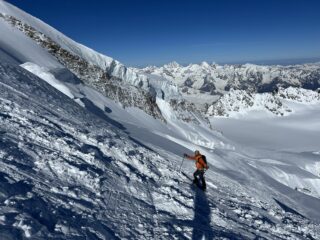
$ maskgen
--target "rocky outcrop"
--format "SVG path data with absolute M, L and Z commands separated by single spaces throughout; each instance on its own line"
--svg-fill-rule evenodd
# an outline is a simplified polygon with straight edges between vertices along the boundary
M 226 117 L 235 116 L 239 114 L 243 114 L 251 110 L 262 110 L 273 113 L 273 114 L 281 116 L 288 114 L 291 110 L 287 106 L 283 105 L 281 100 L 276 96 L 269 93 L 259 94 L 250 94 L 243 90 L 233 90 L 233 89 L 223 96 L 215 103 L 208 108 L 207 115 L 212 116 L 222 116 Z
M 296 88 L 291 87 L 284 89 L 283 88 L 279 89 L 278 93 L 277 94 L 280 98 L 289 100 L 301 103 L 309 104 L 310 102 L 311 104 L 315 103 L 315 104 L 320 102 L 320 92 L 316 91 L 312 91 L 300 88 Z
M 252 110 L 263 110 L 271 113 L 275 115 L 281 116 L 288 115 L 292 111 L 286 101 L 305 104 L 320 104 L 320 94 L 315 91 L 298 88 L 289 87 L 285 89 L 281 88 L 275 93 L 249 93 L 243 90 L 231 90 L 220 98 L 217 102 L 209 106 L 207 112 L 207 116 L 223 116 L 227 117 L 245 113 Z
M 203 109 L 200 109 L 192 103 L 183 99 L 171 99 L 169 103 L 171 107 L 174 111 L 177 118 L 185 122 L 190 122 L 198 125 L 202 123 L 198 120 L 200 119 L 204 121 L 207 126 L 211 127 L 210 121 L 208 119 L 205 115 Z

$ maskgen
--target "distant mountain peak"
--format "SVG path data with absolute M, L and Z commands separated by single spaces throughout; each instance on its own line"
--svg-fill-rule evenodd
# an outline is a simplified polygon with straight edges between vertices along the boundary
M 200 63 L 201 68 L 202 67 L 209 68 L 210 66 L 210 64 L 205 61 L 204 61 Z
M 169 63 L 164 65 L 163 67 L 168 68 L 178 68 L 182 66 L 178 63 L 179 62 L 173 61 Z

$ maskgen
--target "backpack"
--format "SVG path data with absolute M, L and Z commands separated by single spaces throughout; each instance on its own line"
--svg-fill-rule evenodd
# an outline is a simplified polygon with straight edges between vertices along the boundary
M 202 158 L 207 167 L 208 167 L 207 160 L 206 161 L 206 156 L 205 155 L 201 155 Z

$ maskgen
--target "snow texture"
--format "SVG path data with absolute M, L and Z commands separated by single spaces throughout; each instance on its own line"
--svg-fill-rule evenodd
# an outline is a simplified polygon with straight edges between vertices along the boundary
M 229 238 L 250 239 L 258 236 L 270 239 L 279 238 L 303 238 L 319 236 L 317 223 L 320 217 L 315 210 L 319 203 L 317 185 L 301 180 L 313 176 L 314 181 L 318 178 L 308 171 L 314 158 L 305 154 L 305 170 L 299 170 L 290 162 L 291 167 L 278 168 L 289 163 L 277 158 L 284 155 L 260 151 L 260 159 L 249 155 L 240 150 L 227 147 L 228 141 L 214 132 L 210 132 L 212 140 L 221 138 L 221 143 L 212 150 L 202 147 L 179 134 L 182 130 L 171 124 L 165 124 L 148 116 L 140 110 L 132 109 L 126 110 L 102 96 L 91 99 L 90 94 L 93 90 L 88 89 L 83 91 L 86 97 L 94 102 L 100 98 L 109 109 L 104 115 L 99 115 L 98 106 L 86 103 L 84 108 L 43 80 L 19 67 L 8 65 L 1 65 L 1 99 L 0 103 L 2 124 L 1 131 L 1 196 L 2 236 L 17 238 L 27 237 L 36 238 L 74 238 L 78 236 L 106 239 L 129 238 L 133 239 L 168 238 Z M 181 167 L 182 153 L 197 148 L 206 155 L 211 167 L 206 174 L 209 191 L 205 193 L 190 186 L 193 163 L 185 160 Z M 282 169 L 283 176 L 287 176 L 289 169 L 299 185 L 289 185 L 276 174 L 272 175 L 274 169 Z M 310 193 L 297 190 L 293 188 L 311 188 Z M 267 174 L 260 170 L 262 163 Z M 141 127 L 140 119 L 145 119 Z

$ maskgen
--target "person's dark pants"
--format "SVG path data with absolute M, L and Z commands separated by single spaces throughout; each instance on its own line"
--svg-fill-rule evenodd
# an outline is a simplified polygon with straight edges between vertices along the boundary
M 200 170 L 198 169 L 194 172 L 193 176 L 194 174 L 194 178 L 193 182 L 203 189 L 205 190 L 206 188 L 206 183 L 204 177 L 204 170 Z

